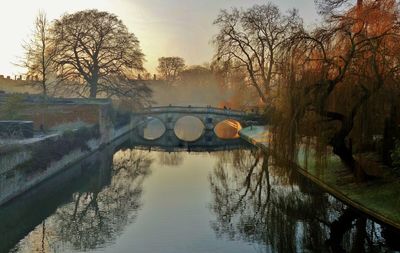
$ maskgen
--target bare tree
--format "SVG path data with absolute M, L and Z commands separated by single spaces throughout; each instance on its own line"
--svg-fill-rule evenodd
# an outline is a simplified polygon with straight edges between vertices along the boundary
M 227 66 L 238 69 L 242 69 L 246 70 L 248 83 L 256 88 L 259 96 L 265 104 L 267 101 L 267 96 L 270 92 L 276 66 L 279 62 L 278 55 L 284 43 L 290 36 L 293 29 L 297 29 L 302 23 L 296 11 L 292 11 L 287 15 L 282 15 L 277 6 L 270 3 L 262 5 L 256 5 L 246 10 L 232 9 L 231 12 L 223 10 L 214 22 L 219 28 L 219 32 L 214 40 L 217 50 L 215 57 L 216 61 L 231 62 Z
M 334 12 L 333 11 L 344 6 L 345 5 L 349 4 L 350 1 L 348 0 L 314 0 L 314 1 L 318 8 L 318 12 L 323 15 L 330 15 Z M 356 1 L 360 2 L 363 0 L 358 0 Z
M 159 63 L 158 67 L 157 68 L 158 71 L 160 76 L 169 83 L 172 83 L 176 81 L 180 73 L 181 72 L 182 72 L 185 67 L 184 59 L 180 57 L 162 57 L 158 59 Z
M 40 87 L 43 95 L 47 95 L 49 86 L 55 82 L 53 77 L 53 82 L 49 76 L 53 73 L 54 75 L 54 59 L 56 55 L 57 51 L 50 32 L 50 24 L 44 12 L 39 12 L 35 20 L 34 27 L 33 35 L 30 41 L 24 44 L 23 47 L 25 51 L 25 57 L 19 65 L 27 69 L 27 75 L 31 81 L 32 85 Z
M 83 94 L 89 93 L 89 97 L 94 98 L 99 94 L 104 94 L 110 96 L 110 92 L 116 94 L 115 89 L 117 88 L 120 81 L 128 79 L 130 74 L 134 71 L 142 71 L 144 56 L 139 45 L 139 41 L 134 34 L 129 32 L 127 28 L 119 18 L 113 14 L 94 10 L 85 10 L 71 14 L 67 14 L 55 21 L 52 31 L 54 35 L 55 42 L 59 48 L 56 60 L 57 66 L 57 73 L 60 78 L 78 83 L 83 85 Z

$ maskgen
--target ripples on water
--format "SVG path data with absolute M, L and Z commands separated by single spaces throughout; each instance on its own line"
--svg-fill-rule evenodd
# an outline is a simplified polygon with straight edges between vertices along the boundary
M 380 252 L 396 246 L 396 236 L 390 230 L 359 215 L 294 172 L 258 150 L 243 149 L 223 152 L 182 153 L 150 152 L 133 149 L 110 147 L 47 182 L 35 190 L 0 209 L 0 252 L 6 252 L 11 248 L 11 252 L 169 252 L 304 252 L 338 252 L 342 246 L 347 251 L 360 252 Z

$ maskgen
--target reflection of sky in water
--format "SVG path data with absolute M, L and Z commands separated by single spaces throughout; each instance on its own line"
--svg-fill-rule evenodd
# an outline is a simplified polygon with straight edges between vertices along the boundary
M 179 253 L 211 252 L 256 252 L 251 244 L 226 240 L 218 240 L 210 226 L 210 213 L 206 205 L 211 201 L 211 194 L 208 187 L 208 176 L 216 162 L 217 158 L 205 153 L 194 155 L 180 152 L 179 161 L 171 165 L 163 165 L 156 163 L 152 169 L 152 174 L 144 183 L 143 207 L 135 223 L 128 227 L 125 232 L 117 241 L 118 245 L 109 252 Z M 165 154 L 158 152 L 152 154 L 159 159 L 164 159 Z
M 187 141 L 194 141 L 201 137 L 203 133 L 204 129 L 204 125 L 201 120 L 193 116 L 185 116 L 181 118 L 176 122 L 174 130 L 177 137 L 182 140 Z
M 201 153 L 191 154 L 186 153 L 172 154 L 166 154 L 162 152 L 149 152 L 133 150 L 118 152 L 114 157 L 114 165 L 123 163 L 124 169 L 118 171 L 113 177 L 109 185 L 104 187 L 98 194 L 99 201 L 96 207 L 86 209 L 94 198 L 92 194 L 87 198 L 85 192 L 74 193 L 74 198 L 71 202 L 61 206 L 45 221 L 45 226 L 39 225 L 17 245 L 14 252 L 42 252 L 42 235 L 45 234 L 45 252 L 114 252 L 165 253 L 230 252 L 230 253 L 257 252 L 257 244 L 221 239 L 217 238 L 209 223 L 212 218 L 208 205 L 213 198 L 209 188 L 209 175 L 222 153 L 216 154 Z M 83 219 L 74 221 L 75 205 L 78 205 L 78 218 L 82 215 Z M 89 247 L 85 248 L 91 242 L 96 242 Z M 76 230 L 70 230 L 71 223 Z M 82 195 L 78 203 L 74 201 Z M 166 159 L 173 162 L 164 163 Z M 139 166 L 135 166 L 140 158 Z M 127 206 L 134 206 L 130 210 Z M 104 231 L 97 230 L 104 227 Z M 140 176 L 149 173 L 146 177 Z M 100 223 L 106 223 L 106 227 Z
M 226 245 L 233 250 L 235 243 L 223 242 L 218 242 L 210 229 L 208 222 L 209 213 L 205 204 L 210 200 L 207 177 L 216 159 L 207 154 L 193 155 L 182 153 L 178 156 L 161 152 L 151 152 L 152 159 L 160 161 L 150 166 L 151 176 L 146 179 L 143 186 L 143 206 L 136 220 L 117 241 L 118 246 L 112 246 L 109 252 L 133 252 L 154 252 L 206 252 L 219 245 Z M 166 157 L 175 161 L 167 164 L 163 163 Z M 209 246 L 203 245 L 205 241 Z M 237 250 L 231 252 L 243 252 Z
M 343 204 L 319 189 L 292 170 L 278 165 L 280 161 L 272 159 L 264 159 L 264 154 L 255 150 L 238 150 L 226 152 L 202 153 L 175 153 L 153 152 L 126 149 L 119 151 L 113 156 L 112 163 L 105 153 L 99 155 L 100 160 L 84 170 L 90 169 L 85 178 L 69 190 L 70 195 L 53 207 L 50 202 L 35 208 L 34 213 L 45 209 L 45 221 L 35 221 L 35 228 L 19 242 L 12 252 L 111 252 L 174 253 L 227 252 L 231 253 L 266 252 L 327 252 L 327 242 L 333 230 L 328 226 L 342 217 L 347 210 Z M 358 252 L 385 252 L 385 240 L 382 236 L 380 226 L 362 217 L 355 213 L 357 224 L 342 237 L 346 250 L 364 247 L 367 250 Z M 36 215 L 24 215 L 22 221 L 29 222 Z M 360 241 L 359 236 L 369 237 Z M 365 219 L 364 225 L 357 223 Z M 362 233 L 363 229 L 372 233 Z

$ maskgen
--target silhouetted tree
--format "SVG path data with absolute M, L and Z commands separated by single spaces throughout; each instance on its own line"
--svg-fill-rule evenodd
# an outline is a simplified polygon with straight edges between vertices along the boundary
M 85 10 L 71 14 L 67 14 L 55 21 L 52 31 L 54 38 L 54 42 L 58 48 L 56 62 L 59 77 L 66 80 L 77 82 L 84 85 L 83 93 L 86 93 L 89 89 L 89 96 L 94 99 L 98 94 L 103 93 L 109 96 L 116 95 L 124 95 L 125 89 L 123 88 L 119 89 L 119 84 L 127 80 L 131 71 L 139 71 L 143 70 L 143 62 L 144 56 L 139 45 L 139 41 L 134 34 L 129 32 L 127 28 L 123 23 L 116 15 L 95 10 Z M 131 83 L 126 83 L 127 86 L 134 85 Z
M 287 15 L 282 15 L 277 6 L 273 4 L 269 3 L 262 5 L 256 5 L 246 10 L 240 10 L 235 8 L 230 12 L 225 10 L 221 11 L 218 17 L 213 23 L 219 27 L 219 32 L 214 40 L 217 50 L 214 57 L 218 61 L 226 62 L 225 66 L 238 70 L 244 70 L 246 74 L 246 80 L 248 84 L 256 88 L 259 96 L 264 103 L 268 103 L 267 95 L 270 95 L 274 77 L 276 74 L 276 67 L 279 63 L 279 59 L 278 55 L 283 48 L 284 44 L 291 35 L 292 32 L 300 27 L 302 22 L 296 11 L 292 11 Z
M 52 38 L 52 35 L 49 29 L 51 25 L 44 12 L 39 12 L 35 20 L 33 35 L 31 39 L 22 46 L 25 51 L 25 56 L 19 65 L 27 69 L 26 75 L 30 77 L 30 83 L 34 86 L 40 87 L 43 95 L 47 95 L 49 86 L 56 82 L 54 78 L 50 81 L 49 75 L 54 74 L 55 70 L 54 59 L 57 53 L 56 47 Z
M 162 57 L 158 59 L 159 64 L 157 68 L 160 77 L 165 80 L 169 83 L 172 83 L 176 81 L 180 73 L 185 67 L 184 59 L 180 57 Z

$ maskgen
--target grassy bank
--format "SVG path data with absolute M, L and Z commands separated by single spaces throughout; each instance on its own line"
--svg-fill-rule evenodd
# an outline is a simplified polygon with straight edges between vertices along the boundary
M 324 158 L 323 167 L 314 152 L 300 148 L 297 159 L 293 167 L 297 169 L 300 173 L 343 202 L 365 213 L 378 220 L 394 227 L 400 230 L 400 179 L 389 172 L 385 172 L 380 178 L 372 181 L 362 182 L 358 182 L 355 178 L 336 156 L 330 155 Z M 249 142 L 267 151 L 270 151 L 269 132 L 267 127 L 259 126 L 253 126 L 241 130 L 240 136 Z

